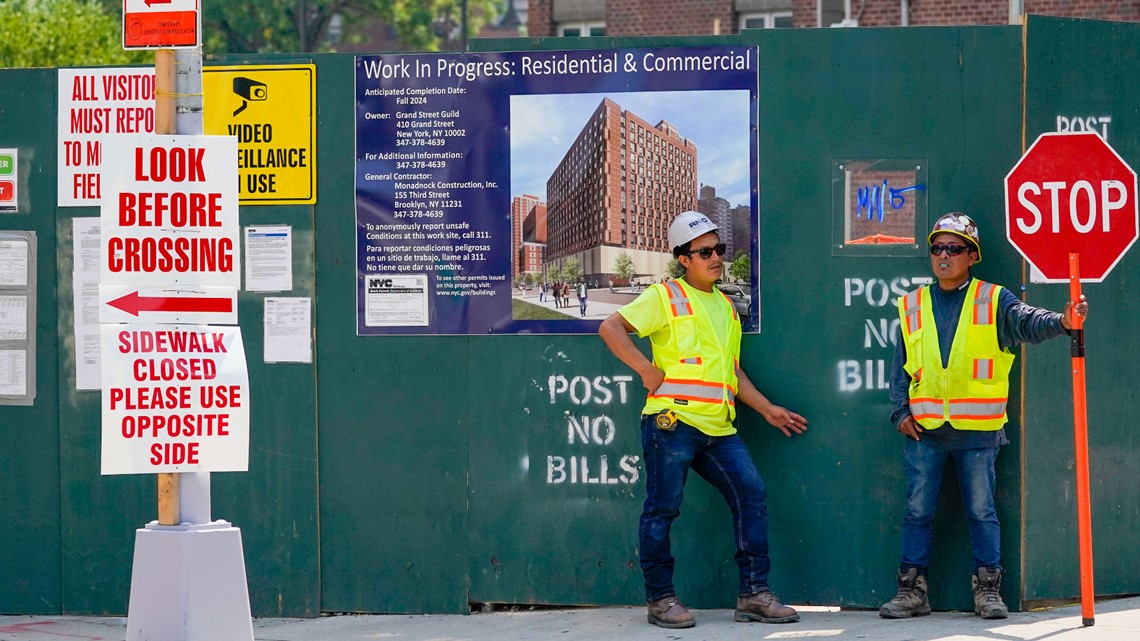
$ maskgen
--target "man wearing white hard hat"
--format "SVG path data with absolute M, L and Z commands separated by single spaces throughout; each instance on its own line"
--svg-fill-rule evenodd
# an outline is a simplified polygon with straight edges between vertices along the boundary
M 669 548 L 672 521 L 679 515 L 685 481 L 691 468 L 724 496 L 732 513 L 740 575 L 735 620 L 783 623 L 799 620 L 796 610 L 780 603 L 768 587 L 769 566 L 766 488 L 744 444 L 733 425 L 737 401 L 743 402 L 788 436 L 806 431 L 807 419 L 773 403 L 756 389 L 739 366 L 741 325 L 731 302 L 714 286 L 724 271 L 725 244 L 720 242 L 716 226 L 706 215 L 691 211 L 680 214 L 669 227 L 668 240 L 674 256 L 686 271 L 682 278 L 649 286 L 639 297 L 602 322 L 599 333 L 609 349 L 640 376 L 648 394 L 641 421 L 647 492 L 639 527 L 640 558 L 645 581 L 649 623 L 667 628 L 688 628 L 696 624 L 693 615 L 680 603 L 673 585 L 674 559 Z M 646 359 L 628 334 L 651 338 L 653 360 Z
M 971 217 L 955 212 L 939 217 L 928 237 L 931 267 L 938 282 L 911 292 L 899 300 L 900 333 L 893 362 L 889 391 L 893 409 L 890 419 L 905 439 L 904 460 L 908 498 L 903 524 L 897 595 L 880 608 L 880 617 L 892 619 L 926 615 L 932 611 L 927 597 L 933 519 L 946 463 L 953 460 L 968 518 L 974 566 L 971 582 L 977 615 L 987 619 L 1007 618 L 1008 610 L 1001 598 L 1000 529 L 994 504 L 995 464 L 1000 447 L 1008 443 L 1004 428 L 1014 345 L 1040 342 L 1063 335 L 1072 328 L 1072 314 L 1087 317 L 1088 304 L 1083 300 L 1068 303 L 1061 314 L 1023 304 L 1010 290 L 973 278 L 970 269 L 982 259 L 978 229 Z

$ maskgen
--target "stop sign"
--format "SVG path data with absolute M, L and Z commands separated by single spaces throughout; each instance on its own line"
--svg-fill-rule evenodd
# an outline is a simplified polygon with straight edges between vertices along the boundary
M 1007 238 L 1028 262 L 1040 271 L 1049 282 L 1069 280 L 1068 253 L 1079 252 L 1081 281 L 1101 282 L 1138 237 L 1137 175 L 1104 140 L 1094 133 L 1043 133 L 1029 148 L 1005 178 Z

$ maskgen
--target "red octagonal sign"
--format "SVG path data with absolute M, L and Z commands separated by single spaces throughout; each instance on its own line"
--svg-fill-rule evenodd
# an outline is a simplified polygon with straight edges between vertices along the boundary
M 1137 175 L 1104 140 L 1094 133 L 1044 133 L 1035 141 L 1005 178 L 1007 238 L 1029 263 L 1042 272 L 1048 282 L 1069 281 L 1068 253 L 1079 252 L 1081 281 L 1101 282 L 1138 237 Z

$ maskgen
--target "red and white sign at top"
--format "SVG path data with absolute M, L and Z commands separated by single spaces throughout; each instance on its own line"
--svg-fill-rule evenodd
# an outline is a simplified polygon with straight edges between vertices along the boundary
M 1104 140 L 1094 133 L 1044 133 L 1035 141 L 1005 178 L 1007 238 L 1027 261 L 1043 274 L 1048 282 L 1067 282 L 1069 278 L 1069 252 L 1080 254 L 1081 281 L 1102 281 L 1137 238 L 1140 225 L 1137 203 L 1137 174 Z
M 123 0 L 123 49 L 186 48 L 192 48 L 201 45 L 200 10 L 200 0 Z
M 101 286 L 125 285 L 174 287 L 203 286 L 240 287 L 237 161 L 237 140 L 232 136 L 121 136 L 106 141 L 101 216 Z

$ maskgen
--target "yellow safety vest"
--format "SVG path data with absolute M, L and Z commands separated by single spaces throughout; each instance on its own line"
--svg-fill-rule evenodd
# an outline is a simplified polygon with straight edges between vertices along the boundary
M 914 418 L 924 429 L 936 429 L 948 422 L 957 430 L 996 431 L 1006 423 L 1010 370 L 1015 357 L 1012 353 L 999 347 L 996 320 L 1001 286 L 974 279 L 969 286 L 951 348 L 948 367 L 943 369 L 938 335 L 933 315 L 930 291 L 936 284 L 910 292 L 899 301 L 899 314 L 906 350 L 905 370 L 911 377 L 909 392 L 909 407 Z
M 706 310 L 693 307 L 690 286 L 679 279 L 654 285 L 670 320 L 670 340 L 662 343 L 651 338 L 654 364 L 665 372 L 665 379 L 656 392 L 648 396 L 643 413 L 654 413 L 666 409 L 708 416 L 718 416 L 727 403 L 729 424 L 735 417 L 735 397 L 738 387 L 737 367 L 739 360 L 741 337 L 741 326 L 737 315 L 728 298 L 721 293 L 731 313 L 728 317 L 727 345 L 722 345 Z

